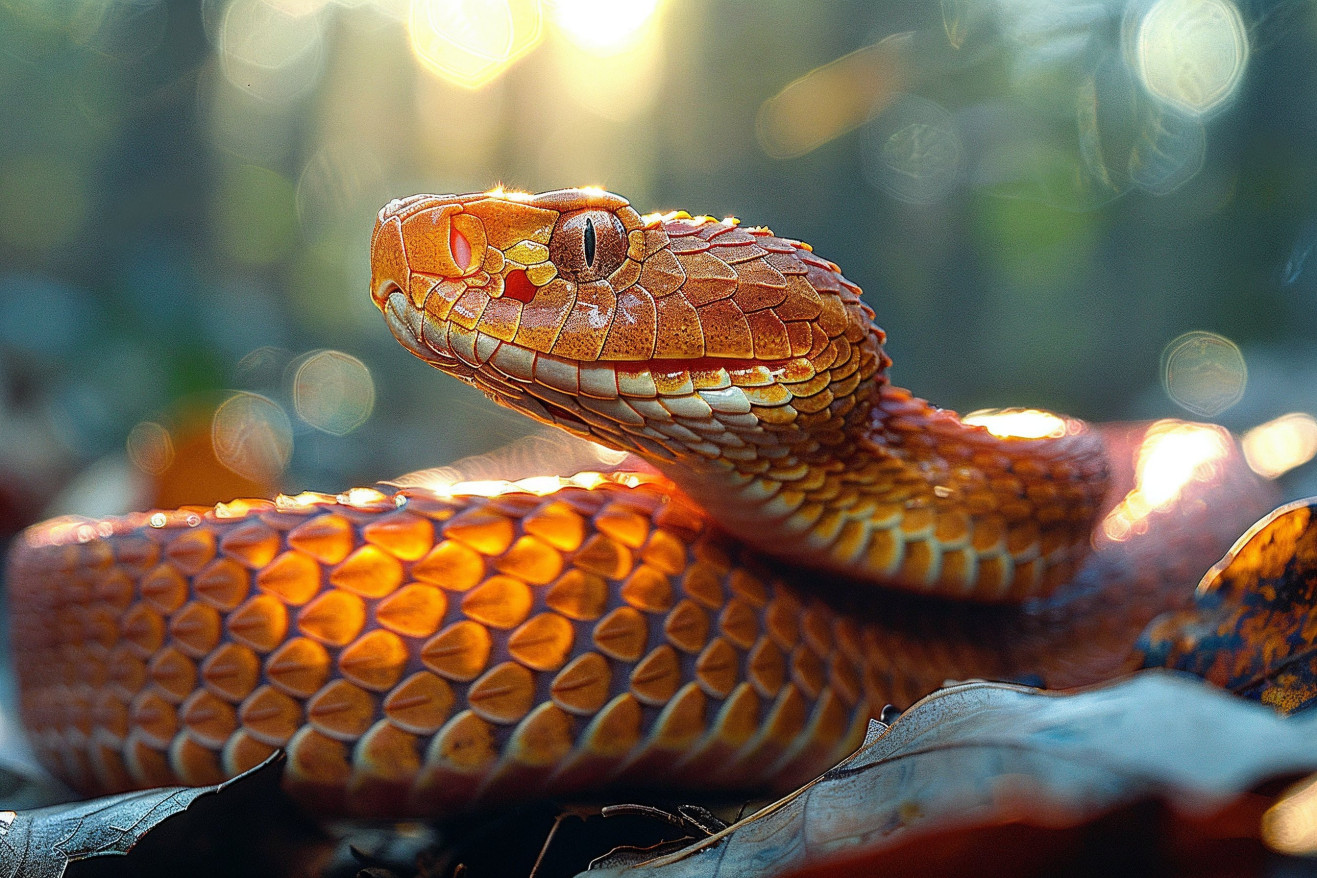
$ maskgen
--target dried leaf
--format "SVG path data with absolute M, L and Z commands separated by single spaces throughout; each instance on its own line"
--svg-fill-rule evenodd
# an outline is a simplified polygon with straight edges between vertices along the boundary
M 1307 499 L 1281 507 L 1255 524 L 1204 578 L 1192 607 L 1157 619 L 1145 632 L 1141 644 L 1147 666 L 1168 667 L 1191 672 L 1221 687 L 1262 702 L 1283 713 L 1293 713 L 1317 703 L 1317 616 L 1313 612 L 1317 596 L 1317 499 Z
M 160 788 L 18 812 L 0 811 L 0 876 L 7 878 L 60 878 L 69 863 L 95 857 L 126 854 L 150 832 L 166 820 L 187 810 L 197 798 L 211 794 L 220 794 L 257 776 L 271 775 L 276 784 L 283 758 L 281 751 L 246 773 L 216 786 Z
M 1057 828 L 1080 825 L 1122 806 L 1152 798 L 1165 799 L 1176 812 L 1203 819 L 1226 808 L 1266 779 L 1309 772 L 1317 767 L 1317 715 L 1287 719 L 1190 678 L 1148 670 L 1121 682 L 1065 694 L 1000 684 L 965 683 L 932 694 L 907 711 L 884 733 L 873 735 L 855 755 L 799 791 L 709 839 L 635 867 L 588 873 L 592 876 L 626 874 L 652 876 L 776 875 L 843 857 L 877 853 L 933 833 L 1018 819 L 1023 810 Z

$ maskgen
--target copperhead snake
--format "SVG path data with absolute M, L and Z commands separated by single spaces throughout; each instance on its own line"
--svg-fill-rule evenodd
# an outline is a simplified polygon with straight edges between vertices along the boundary
M 1188 600 L 1194 582 L 1272 501 L 1222 429 L 1173 422 L 1100 428 L 1051 414 L 1011 412 L 970 423 L 889 383 L 883 335 L 858 287 L 805 244 L 730 221 L 677 213 L 641 216 L 621 196 L 579 188 L 532 195 L 504 192 L 397 199 L 381 210 L 373 233 L 371 295 L 398 341 L 414 355 L 529 416 L 647 460 L 653 472 L 532 480 L 491 495 L 415 488 L 303 494 L 99 520 L 64 519 L 29 528 L 12 549 L 7 575 L 24 723 L 44 762 L 75 787 L 91 794 L 161 784 L 215 782 L 257 764 L 276 748 L 287 749 L 286 788 L 326 813 L 439 815 L 512 798 L 623 786 L 790 789 L 852 751 L 884 704 L 907 705 L 949 678 L 987 677 L 1068 686 L 1104 679 L 1138 664 L 1132 644 L 1149 619 Z M 1207 450 L 1170 498 L 1131 506 L 1150 444 L 1177 435 Z

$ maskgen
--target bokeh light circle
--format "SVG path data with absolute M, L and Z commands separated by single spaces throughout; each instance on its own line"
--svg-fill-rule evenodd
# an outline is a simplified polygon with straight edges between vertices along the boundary
M 1235 93 L 1247 65 L 1249 50 L 1247 31 L 1239 11 L 1231 0 L 1157 0 L 1141 18 L 1135 40 L 1135 69 L 1146 90 L 1154 97 L 1189 114 L 1201 115 L 1218 108 Z
M 1227 410 L 1242 398 L 1247 382 L 1247 367 L 1241 351 L 1232 341 L 1218 334 L 1204 331 L 1193 331 L 1175 338 L 1163 350 L 1161 361 L 1162 384 L 1167 394 L 1177 404 L 1197 416 L 1214 417 Z
M 375 398 L 375 387 L 370 371 L 361 360 L 338 350 L 321 350 L 308 355 L 297 367 L 293 378 L 292 395 L 295 411 L 302 420 L 319 430 L 335 435 L 347 435 L 365 422 L 373 410 Z
M 872 122 L 868 132 L 866 147 L 862 155 L 864 176 L 870 183 L 898 200 L 914 204 L 928 204 L 940 200 L 950 193 L 961 177 L 965 158 L 965 151 L 955 120 L 945 108 L 929 100 L 911 95 L 904 95 L 895 101 Z
M 293 450 L 293 434 L 290 420 L 282 408 L 270 398 L 253 393 L 239 392 L 233 394 L 218 407 L 213 416 L 211 435 L 215 456 L 222 464 L 245 478 L 260 482 L 272 481 L 287 467 Z
M 222 72 L 231 85 L 268 103 L 278 105 L 287 103 L 310 91 L 320 78 L 324 63 L 324 43 L 318 16 L 312 12 L 260 0 L 231 0 L 223 15 L 217 40 Z
M 137 424 L 130 432 L 126 441 L 126 450 L 129 458 L 136 467 L 146 473 L 156 475 L 163 473 L 174 462 L 175 452 L 173 440 L 169 431 L 159 423 L 148 421 Z

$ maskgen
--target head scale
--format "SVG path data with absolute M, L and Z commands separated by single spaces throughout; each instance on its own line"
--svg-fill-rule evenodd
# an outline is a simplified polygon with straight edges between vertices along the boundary
M 807 246 L 760 229 L 681 213 L 641 216 L 622 197 L 596 189 L 571 189 L 531 196 L 501 191 L 459 196 L 420 195 L 392 202 L 381 211 L 372 239 L 372 294 L 395 335 L 415 356 L 475 385 L 502 404 L 615 448 L 642 454 L 661 466 L 679 458 L 727 466 L 758 466 L 759 448 L 778 445 L 798 456 L 812 446 L 834 444 L 866 415 L 875 382 L 885 381 L 881 334 L 855 286 Z

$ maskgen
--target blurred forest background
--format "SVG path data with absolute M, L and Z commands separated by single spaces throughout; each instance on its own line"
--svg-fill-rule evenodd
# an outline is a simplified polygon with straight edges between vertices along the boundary
M 949 408 L 1038 405 L 1093 419 L 1200 417 L 1243 431 L 1292 413 L 1272 442 L 1294 462 L 1317 449 L 1317 372 L 1317 10 L 1310 3 L 1243 0 L 904 0 L 410 0 L 0 0 L 0 538 L 43 515 L 210 501 L 249 491 L 339 490 L 491 449 L 534 428 L 413 359 L 393 342 L 367 296 L 369 234 L 379 206 L 401 194 L 597 184 L 627 195 L 639 209 L 734 215 L 810 242 L 860 284 L 890 337 L 894 380 Z M 1317 480 L 1298 469 L 1291 491 L 1317 493 Z

